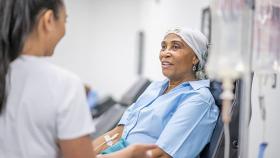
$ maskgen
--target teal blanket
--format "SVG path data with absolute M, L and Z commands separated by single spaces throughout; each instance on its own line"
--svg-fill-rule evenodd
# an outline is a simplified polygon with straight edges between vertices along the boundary
M 120 140 L 113 145 L 102 151 L 101 154 L 107 154 L 115 152 L 123 149 L 127 147 L 128 145 L 127 141 L 122 138 Z

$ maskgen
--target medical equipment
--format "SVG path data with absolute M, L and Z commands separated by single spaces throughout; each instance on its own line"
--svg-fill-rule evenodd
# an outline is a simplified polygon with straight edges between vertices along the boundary
M 268 146 L 268 142 L 266 140 L 266 112 L 265 95 L 263 91 L 263 87 L 267 85 L 267 80 L 272 77 L 275 83 L 271 86 L 274 88 L 276 87 L 276 81 L 277 75 L 280 71 L 280 48 L 279 44 L 280 36 L 280 0 L 256 0 L 255 20 L 254 31 L 253 61 L 253 69 L 255 74 L 258 78 L 259 84 L 259 107 L 261 112 L 262 128 L 262 141 L 259 147 L 259 153 L 258 157 L 263 158 L 265 151 Z
M 239 119 L 240 103 L 240 99 L 242 84 L 241 80 L 237 80 L 235 83 L 234 88 L 234 97 L 230 111 L 231 111 L 231 121 L 229 125 L 230 131 L 231 131 L 230 140 L 231 144 L 230 149 L 230 157 L 234 158 L 238 157 L 239 141 L 238 142 L 239 136 Z M 219 117 L 209 143 L 203 150 L 200 154 L 200 158 L 219 158 L 223 157 L 224 151 L 224 140 L 225 138 L 223 134 L 224 133 L 222 117 L 220 115 Z M 220 95 L 222 92 L 222 87 L 221 82 L 215 81 L 211 81 L 210 86 L 210 91 L 212 94 L 215 100 L 216 105 L 220 108 L 221 108 L 222 104 L 222 99 L 221 101 Z
M 117 139 L 117 137 L 119 134 L 118 133 L 114 135 L 113 134 L 112 139 L 109 135 L 105 135 L 104 137 L 105 141 L 108 146 L 112 146 L 113 144 L 112 140 L 113 141 L 116 137 Z
M 220 97 L 223 99 L 222 116 L 224 124 L 225 144 L 225 148 L 224 157 L 227 158 L 229 157 L 230 140 L 229 125 L 231 118 L 230 111 L 232 103 L 232 99 L 234 98 L 233 89 L 233 84 L 235 80 L 242 78 L 246 81 L 244 94 L 243 102 L 245 106 L 242 117 L 243 123 L 247 125 L 248 120 L 249 120 L 247 115 L 249 103 L 248 102 L 249 88 L 246 88 L 248 85 L 248 78 L 250 70 L 251 41 L 252 11 L 250 4 L 249 6 L 247 0 L 213 0 L 211 4 L 212 18 L 213 25 L 212 30 L 212 43 L 210 50 L 208 63 L 206 68 L 210 78 L 221 80 L 223 83 L 223 91 Z M 243 147 L 239 148 L 246 152 L 246 140 L 247 131 L 243 131 Z M 243 157 L 247 157 L 246 153 L 242 153 Z M 246 127 L 242 129 L 245 130 Z
M 256 0 L 255 20 L 254 35 L 254 45 L 253 50 L 254 54 L 253 67 L 254 71 L 260 74 L 271 74 L 280 72 L 280 48 L 279 44 L 280 36 L 280 11 L 279 0 L 275 1 L 271 0 Z
M 258 97 L 259 101 L 259 105 L 261 113 L 262 127 L 262 142 L 260 144 L 259 149 L 259 153 L 258 158 L 263 158 L 264 156 L 265 151 L 268 144 L 265 137 L 266 135 L 266 111 L 265 96 L 263 92 L 263 87 L 266 85 L 267 81 L 267 75 L 259 75 L 259 95 Z
M 96 151 L 105 144 L 109 145 L 107 146 L 112 146 L 113 144 L 113 140 L 114 140 L 118 137 L 119 133 L 115 133 L 117 134 L 114 134 L 111 138 L 110 135 L 105 135 L 104 137 L 105 141 L 96 147 L 95 150 Z

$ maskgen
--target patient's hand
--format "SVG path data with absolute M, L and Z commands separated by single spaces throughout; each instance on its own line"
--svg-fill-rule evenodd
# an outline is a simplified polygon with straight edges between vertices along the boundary
M 157 146 L 155 145 L 132 145 L 128 147 L 127 146 L 127 150 L 131 150 L 129 151 L 131 154 L 132 155 L 128 157 L 131 158 L 154 158 L 154 156 L 153 156 L 151 151 L 153 151 L 151 150 L 157 148 Z
M 159 147 L 156 148 L 150 151 L 152 152 L 153 158 L 172 158 L 172 157 Z

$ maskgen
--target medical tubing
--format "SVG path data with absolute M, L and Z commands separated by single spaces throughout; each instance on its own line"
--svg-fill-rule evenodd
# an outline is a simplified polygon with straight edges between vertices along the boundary
M 231 118 L 230 114 L 231 100 L 224 100 L 223 103 L 222 117 L 224 125 L 224 129 L 225 143 L 224 158 L 229 158 L 230 146 L 230 136 L 229 125 Z
M 230 134 L 229 127 L 229 123 L 224 123 L 224 128 L 225 142 L 225 143 L 224 158 L 229 158 L 230 150 Z
M 261 114 L 262 126 L 262 140 L 259 146 L 258 158 L 263 158 L 264 156 L 265 151 L 268 145 L 268 143 L 266 141 L 266 110 L 265 99 L 265 95 L 263 91 L 263 87 L 266 86 L 267 81 L 268 77 L 268 74 L 257 74 L 259 79 L 258 81 L 259 87 L 259 97 L 258 95 L 259 101 L 259 106 Z
M 231 120 L 231 109 L 232 101 L 234 97 L 233 90 L 233 83 L 234 83 L 232 79 L 230 78 L 225 78 L 223 81 L 223 91 L 221 95 L 222 100 L 223 98 L 222 111 L 222 118 L 224 125 L 225 146 L 224 154 L 224 158 L 229 158 L 230 150 L 230 137 L 229 124 Z
M 116 139 L 117 138 L 119 134 L 117 133 L 111 137 L 109 135 L 105 135 L 104 137 L 105 141 L 97 146 L 96 148 L 95 146 L 95 151 L 96 151 L 105 144 L 109 145 L 108 146 L 113 146 L 108 144 L 108 142 L 110 142 Z

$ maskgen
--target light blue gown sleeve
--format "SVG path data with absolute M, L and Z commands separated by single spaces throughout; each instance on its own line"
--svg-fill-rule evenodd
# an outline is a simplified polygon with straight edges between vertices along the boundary
M 211 106 L 208 102 L 201 98 L 195 98 L 186 101 L 180 105 L 174 113 L 172 117 L 167 124 L 156 143 L 158 146 L 174 158 L 196 158 L 203 148 L 209 141 L 217 119 L 218 115 L 218 110 L 215 105 Z M 215 107 L 213 110 L 213 106 Z

